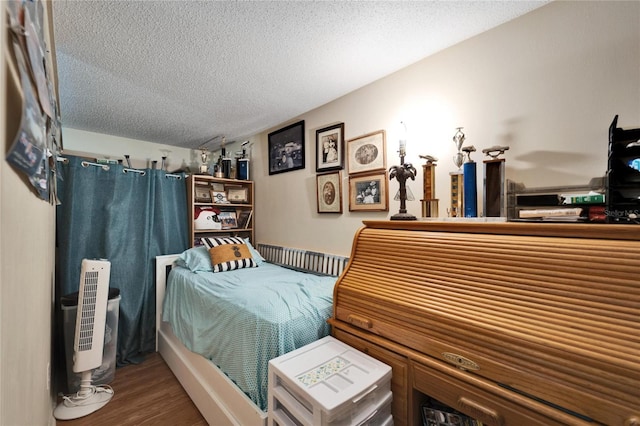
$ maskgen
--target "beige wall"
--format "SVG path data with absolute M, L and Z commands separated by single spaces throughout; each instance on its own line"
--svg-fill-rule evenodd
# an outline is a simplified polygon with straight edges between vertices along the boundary
M 386 213 L 349 213 L 348 208 L 348 177 L 343 175 L 343 215 L 317 214 L 315 196 L 315 130 L 343 121 L 347 139 L 381 129 L 387 131 L 387 165 L 399 164 L 397 123 L 404 120 L 408 126 L 407 161 L 418 166 L 419 174 L 409 185 L 417 200 L 422 198 L 422 163 L 419 154 L 429 154 L 438 158 L 436 195 L 440 200 L 440 216 L 444 216 L 450 201 L 448 173 L 455 170 L 452 160 L 455 150 L 452 138 L 456 127 L 462 126 L 467 137 L 466 144 L 474 145 L 478 151 L 471 157 L 478 163 L 478 210 L 482 212 L 482 149 L 495 145 L 508 145 L 506 178 L 525 183 L 528 187 L 585 184 L 593 177 L 605 175 L 607 165 L 608 128 L 616 113 L 620 115 L 618 124 L 622 127 L 640 127 L 640 2 L 554 2 L 524 16 L 425 59 L 390 76 L 279 126 L 304 119 L 306 127 L 306 169 L 269 176 L 266 152 L 268 131 L 258 136 L 253 148 L 254 156 L 253 177 L 256 181 L 257 241 L 312 249 L 348 255 L 354 233 L 365 219 L 385 219 L 398 211 L 399 203 L 392 200 L 399 186 L 395 180 L 389 184 L 390 211 Z M 408 202 L 409 212 L 421 216 L 419 201 Z
M 14 426 L 55 424 L 52 413 L 55 396 L 53 389 L 48 383 L 48 372 L 51 361 L 54 255 L 54 206 L 37 198 L 22 181 L 20 177 L 3 159 L 0 163 L 0 420 L 0 425 Z M 5 45 L 6 37 L 5 18 L 0 24 L 0 38 L 2 49 L 0 65 L 0 79 L 3 89 L 0 93 L 0 133 L 4 142 L 5 152 L 7 144 L 13 137 L 7 137 L 18 121 L 15 115 L 21 108 L 21 102 L 16 91 L 18 86 L 10 73 L 6 73 L 5 59 L 6 55 Z
M 456 127 L 464 127 L 468 143 L 478 150 L 472 157 L 478 164 L 478 210 L 482 213 L 482 149 L 497 145 L 508 145 L 506 177 L 531 187 L 586 184 L 590 178 L 605 175 L 606 169 L 608 127 L 617 113 L 621 127 L 640 127 L 640 2 L 576 2 L 556 1 L 524 16 L 425 59 L 396 73 L 270 130 L 271 131 L 304 118 L 306 127 L 306 169 L 269 176 L 266 152 L 268 131 L 251 138 L 251 178 L 256 181 L 256 211 L 257 241 L 348 255 L 354 234 L 366 219 L 387 219 L 399 209 L 399 202 L 392 200 L 398 188 L 397 181 L 389 182 L 389 212 L 348 212 L 348 177 L 343 170 L 343 214 L 318 214 L 316 205 L 315 130 L 344 121 L 346 139 L 382 129 L 387 133 L 387 166 L 398 164 L 398 122 L 405 121 L 408 128 L 407 160 L 417 166 L 418 177 L 408 185 L 418 201 L 422 196 L 422 173 L 420 153 L 438 157 L 436 195 L 440 200 L 440 216 L 445 216 L 450 201 L 449 173 L 455 169 L 451 159 L 455 151 L 452 139 Z M 128 152 L 144 161 L 167 147 L 64 128 L 65 150 L 92 152 L 119 158 Z M 169 147 L 172 164 L 183 159 L 192 166 L 197 159 L 192 152 Z M 420 203 L 408 202 L 409 213 L 421 216 Z
M 157 161 L 157 167 L 160 168 L 163 156 L 167 156 L 166 169 L 172 171 L 182 168 L 195 165 L 198 160 L 196 151 L 177 147 L 109 135 L 75 129 L 63 126 L 62 132 L 63 136 L 64 152 L 76 155 L 86 155 L 90 157 L 104 158 L 125 161 L 125 155 L 129 155 L 132 167 L 146 168 L 152 166 L 152 161 Z
M 365 219 L 386 219 L 399 208 L 393 199 L 398 183 L 390 182 L 390 212 L 381 213 L 348 213 L 348 177 L 343 175 L 343 215 L 317 215 L 315 196 L 315 130 L 343 121 L 347 139 L 380 129 L 387 130 L 387 165 L 397 164 L 397 122 L 406 121 L 409 130 L 408 161 L 420 166 L 419 154 L 430 154 L 440 158 L 437 178 L 441 215 L 449 202 L 448 173 L 454 169 L 451 159 L 454 149 L 451 139 L 456 126 L 463 126 L 468 139 L 479 151 L 473 158 L 481 163 L 481 149 L 501 143 L 512 147 L 507 153 L 507 177 L 530 186 L 540 186 L 585 183 L 590 177 L 602 175 L 606 171 L 607 129 L 615 114 L 619 114 L 621 127 L 640 127 L 640 2 L 555 2 L 518 19 L 423 60 L 392 75 L 291 121 L 306 120 L 306 169 L 268 177 L 266 157 L 259 159 L 266 149 L 268 131 L 252 138 L 252 179 L 256 181 L 257 241 L 348 254 L 354 233 Z M 34 196 L 4 160 L 0 164 L 0 425 L 51 424 L 52 394 L 47 388 L 47 367 L 51 360 L 52 279 L 54 256 L 54 207 Z M 140 168 L 149 159 L 160 159 L 163 149 L 169 149 L 169 167 L 194 162 L 191 151 L 67 129 L 63 131 L 66 151 L 90 152 L 114 158 L 130 153 Z M 6 92 L 0 94 L 0 134 L 5 134 Z M 421 173 L 410 186 L 417 199 L 422 196 Z M 421 215 L 418 201 L 408 205 L 411 213 Z M 5 27 L 2 19 L 0 31 L 4 47 Z M 3 64 L 0 81 L 5 81 Z
M 448 203 L 448 173 L 453 170 L 451 137 L 456 126 L 464 126 L 468 142 L 480 150 L 499 143 L 511 146 L 507 154 L 507 177 L 531 186 L 579 184 L 606 171 L 607 129 L 615 114 L 619 114 L 621 127 L 640 127 L 640 2 L 555 2 L 514 21 L 423 60 L 395 74 L 293 120 L 306 120 L 306 169 L 268 177 L 267 157 L 257 160 L 266 149 L 267 132 L 252 138 L 252 177 L 256 182 L 257 241 L 348 254 L 354 233 L 365 219 L 385 219 L 397 211 L 398 203 L 392 200 L 398 183 L 390 183 L 390 211 L 386 213 L 348 213 L 348 178 L 343 176 L 343 215 L 320 215 L 316 213 L 315 189 L 315 130 L 337 122 L 344 122 L 347 139 L 382 128 L 387 131 L 387 165 L 397 164 L 397 123 L 404 119 L 409 127 L 408 160 L 420 166 L 419 154 L 430 154 L 439 158 L 437 181 L 442 216 Z M 2 160 L 0 174 L 0 425 L 51 424 L 52 394 L 47 389 L 47 367 L 51 360 L 51 323 L 54 228 L 53 207 L 34 196 L 21 181 L 18 175 Z M 65 150 L 119 157 L 130 153 L 140 168 L 149 159 L 160 159 L 163 149 L 169 149 L 169 169 L 178 164 L 194 162 L 191 151 L 64 128 Z M 6 92 L 0 94 L 0 134 L 5 134 Z M 417 199 L 422 194 L 421 173 L 410 186 Z M 418 202 L 409 203 L 410 212 L 420 215 Z M 3 47 L 6 34 L 3 19 L 0 26 Z M 474 154 L 475 161 L 481 162 L 481 153 Z M 3 64 L 0 81 L 5 81 Z

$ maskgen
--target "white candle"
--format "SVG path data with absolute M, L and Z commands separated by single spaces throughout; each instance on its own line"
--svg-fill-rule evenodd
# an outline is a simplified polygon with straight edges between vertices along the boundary
M 400 122 L 401 126 L 401 134 L 399 142 L 399 153 L 402 157 L 406 155 L 406 126 L 404 122 Z

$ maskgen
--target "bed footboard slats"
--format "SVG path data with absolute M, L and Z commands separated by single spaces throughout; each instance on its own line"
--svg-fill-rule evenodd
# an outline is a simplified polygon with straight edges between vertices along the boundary
M 335 276 L 339 276 L 344 269 L 348 261 L 347 257 L 292 248 L 258 243 L 257 249 L 267 261 L 276 264 L 307 272 Z

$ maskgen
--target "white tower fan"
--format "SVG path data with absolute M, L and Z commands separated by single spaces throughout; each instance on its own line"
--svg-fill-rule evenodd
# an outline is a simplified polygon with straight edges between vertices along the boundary
M 111 399 L 114 391 L 108 386 L 92 386 L 92 371 L 102 365 L 103 350 L 108 298 L 110 274 L 110 262 L 106 260 L 95 260 L 83 259 L 81 265 L 80 281 L 74 340 L 73 369 L 74 373 L 81 373 L 81 380 L 80 389 L 77 393 L 63 396 L 63 399 L 54 410 L 54 417 L 59 420 L 69 420 L 85 416 L 94 412 L 106 405 Z

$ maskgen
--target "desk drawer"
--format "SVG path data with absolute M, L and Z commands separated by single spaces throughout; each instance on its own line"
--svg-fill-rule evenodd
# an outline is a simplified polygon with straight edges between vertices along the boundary
M 483 425 L 500 426 L 542 425 L 546 426 L 559 425 L 594 425 L 576 417 L 522 396 L 513 392 L 513 399 L 507 396 L 510 392 L 491 383 L 485 382 L 479 386 L 478 379 L 468 382 L 461 380 L 450 374 L 445 370 L 457 370 L 443 364 L 442 370 L 430 367 L 416 362 L 411 362 L 411 373 L 414 389 L 482 422 Z

